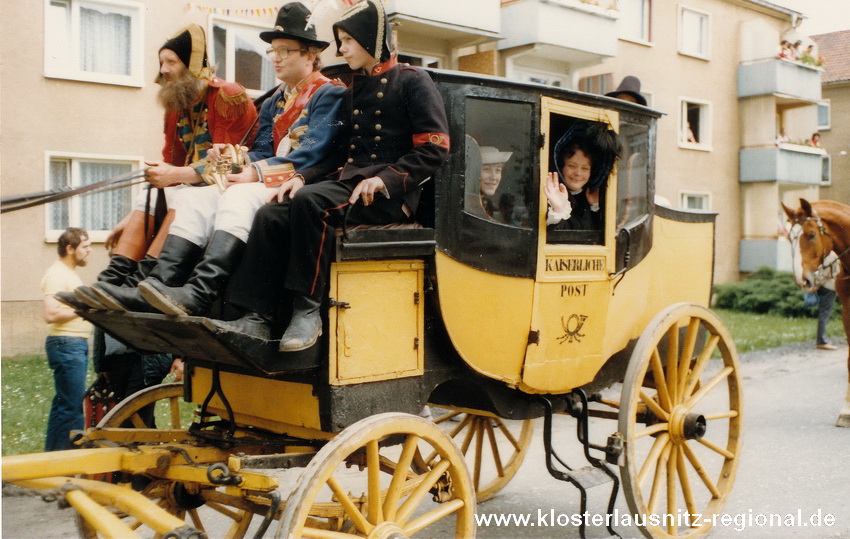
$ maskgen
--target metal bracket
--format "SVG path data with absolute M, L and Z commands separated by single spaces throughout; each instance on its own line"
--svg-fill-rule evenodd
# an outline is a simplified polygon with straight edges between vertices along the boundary
M 329 307 L 338 307 L 343 309 L 347 309 L 351 308 L 350 304 L 348 302 L 344 302 L 338 301 L 337 300 L 333 298 L 329 298 Z

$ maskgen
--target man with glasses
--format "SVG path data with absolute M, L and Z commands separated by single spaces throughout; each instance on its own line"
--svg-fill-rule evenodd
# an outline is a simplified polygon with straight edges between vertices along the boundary
M 153 274 L 139 284 L 138 289 L 110 289 L 99 283 L 94 285 L 100 294 L 120 294 L 121 303 L 132 310 L 151 310 L 151 306 L 169 315 L 207 314 L 241 258 L 255 213 L 263 204 L 274 199 L 280 200 L 293 195 L 303 183 L 296 171 L 313 165 L 325 157 L 341 124 L 338 118 L 344 87 L 321 75 L 319 55 L 330 43 L 318 40 L 314 27 L 306 28 L 310 12 L 300 1 L 283 5 L 279 11 L 274 29 L 260 33 L 260 38 L 270 44 L 268 54 L 281 85 L 274 95 L 263 103 L 260 113 L 258 133 L 252 150 L 247 155 L 250 162 L 241 172 L 226 174 L 227 186 L 223 194 L 216 185 L 189 190 L 178 198 L 176 217 L 169 233 L 199 246 L 207 246 L 203 256 L 185 282 L 176 282 Z M 194 261 L 181 260 L 164 250 L 159 258 L 188 275 Z M 216 144 L 207 154 L 214 161 L 230 149 Z

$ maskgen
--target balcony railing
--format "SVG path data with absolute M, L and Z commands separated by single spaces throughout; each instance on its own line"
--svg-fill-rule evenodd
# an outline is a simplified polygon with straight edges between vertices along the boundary
M 772 95 L 794 98 L 804 101 L 815 102 L 821 100 L 821 90 L 820 77 L 822 69 L 783 59 L 772 58 L 740 64 L 738 68 L 738 97 L 746 97 Z
M 540 50 L 540 55 L 573 63 L 588 63 L 597 62 L 606 57 L 614 56 L 617 51 L 618 32 L 617 21 L 619 14 L 608 2 L 598 2 L 605 5 L 596 5 L 575 0 L 521 0 L 504 6 L 501 11 L 503 40 L 499 42 L 499 49 L 506 49 L 528 45 L 536 45 Z
M 462 0 L 462 10 L 459 6 L 458 0 L 386 0 L 385 7 L 387 14 L 393 21 L 401 23 L 404 32 L 425 35 L 432 39 L 446 40 L 460 44 L 479 38 L 498 38 L 501 27 L 500 6 L 499 0 Z
M 776 181 L 786 183 L 811 184 L 820 184 L 822 180 L 822 160 L 825 153 L 824 149 L 792 144 L 781 144 L 777 147 L 749 148 L 740 150 L 740 182 L 753 182 Z

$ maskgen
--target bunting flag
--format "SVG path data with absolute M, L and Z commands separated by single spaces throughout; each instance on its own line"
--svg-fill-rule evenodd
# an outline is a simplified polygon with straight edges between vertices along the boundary
M 207 6 L 191 2 L 186 2 L 186 8 L 199 10 L 207 14 L 247 17 L 261 17 L 274 16 L 278 13 L 279 6 L 274 7 L 252 8 L 219 8 Z

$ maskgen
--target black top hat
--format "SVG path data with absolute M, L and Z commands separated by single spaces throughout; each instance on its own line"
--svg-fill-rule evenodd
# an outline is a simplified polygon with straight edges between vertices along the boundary
M 323 50 L 329 45 L 329 42 L 319 40 L 316 33 L 314 25 L 310 24 L 308 29 L 308 22 L 311 12 L 305 5 L 299 2 L 291 2 L 282 6 L 278 13 L 274 29 L 259 33 L 261 39 L 268 43 L 275 39 L 291 39 L 308 42 L 318 47 Z
M 609 97 L 615 97 L 620 94 L 624 94 L 632 96 L 641 106 L 647 106 L 647 100 L 640 92 L 641 83 L 639 78 L 630 75 L 623 78 L 620 84 L 615 91 L 604 94 Z
M 338 35 L 338 30 L 342 29 L 350 35 L 373 57 L 380 62 L 385 62 L 391 57 L 393 49 L 391 29 L 381 0 L 366 0 L 357 3 L 347 10 L 333 26 L 334 36 L 338 51 L 337 56 L 340 56 L 339 49 L 341 44 Z

